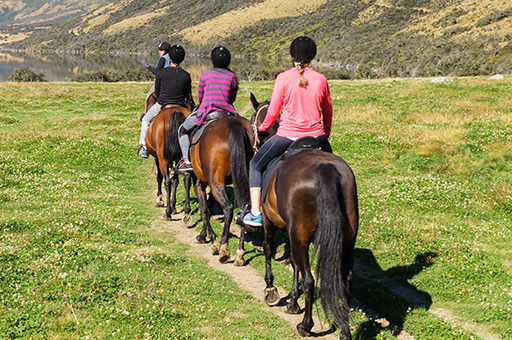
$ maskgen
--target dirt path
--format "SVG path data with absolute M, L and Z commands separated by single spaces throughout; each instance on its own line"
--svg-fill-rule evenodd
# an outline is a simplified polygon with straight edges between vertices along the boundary
M 249 292 L 260 304 L 263 309 L 272 313 L 286 321 L 290 326 L 290 333 L 293 334 L 297 324 L 302 321 L 303 314 L 293 315 L 284 313 L 284 306 L 268 307 L 263 300 L 263 290 L 266 285 L 263 278 L 250 266 L 237 267 L 233 265 L 233 259 L 231 259 L 225 264 L 218 263 L 218 256 L 212 256 L 210 248 L 211 244 L 198 244 L 194 241 L 198 233 L 193 229 L 186 228 L 180 221 L 165 221 L 158 219 L 153 224 L 153 228 L 156 232 L 169 231 L 174 232 L 177 240 L 190 246 L 190 253 L 196 256 L 205 258 L 210 266 L 214 269 L 229 274 L 233 280 L 242 289 Z M 330 331 L 327 323 L 314 316 L 314 326 L 312 330 L 313 337 L 320 337 L 327 340 L 333 339 L 338 339 L 338 336 Z M 281 298 L 286 297 L 289 293 L 280 287 L 278 287 L 279 294 Z M 301 306 L 304 306 L 303 300 Z
M 237 267 L 233 265 L 233 257 L 225 264 L 218 263 L 218 257 L 211 255 L 210 244 L 198 244 L 194 241 L 197 235 L 197 231 L 186 227 L 180 222 L 181 216 L 172 221 L 164 221 L 160 218 L 155 220 L 152 227 L 155 232 L 172 232 L 176 237 L 179 242 L 186 244 L 190 246 L 189 252 L 195 256 L 205 258 L 209 266 L 216 270 L 229 274 L 233 280 L 242 289 L 249 292 L 260 304 L 263 309 L 273 313 L 282 319 L 290 325 L 290 333 L 293 333 L 298 323 L 302 322 L 303 314 L 296 315 L 286 314 L 284 310 L 285 303 L 283 298 L 279 305 L 274 307 L 270 307 L 265 304 L 263 300 L 263 290 L 266 285 L 263 278 L 257 273 L 255 269 L 249 266 Z M 412 336 L 401 330 L 371 309 L 361 304 L 354 302 L 351 307 L 354 309 L 362 310 L 368 317 L 388 329 L 400 340 L 415 340 Z M 328 323 L 314 316 L 314 326 L 312 330 L 312 337 L 318 337 L 328 340 L 333 339 L 338 339 L 338 335 L 331 332 Z M 281 298 L 286 297 L 289 293 L 282 288 L 277 286 Z M 236 235 L 240 233 L 237 225 L 231 225 L 231 232 Z M 253 245 L 257 246 L 259 241 L 250 239 L 250 237 L 246 236 L 246 242 L 250 242 L 254 241 Z M 302 298 L 298 300 L 303 308 L 304 302 Z

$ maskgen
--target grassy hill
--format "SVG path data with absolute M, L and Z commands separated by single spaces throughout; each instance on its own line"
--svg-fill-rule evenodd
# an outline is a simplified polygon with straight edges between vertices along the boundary
M 36 29 L 24 39 L 15 43 L 4 44 L 4 48 L 17 48 L 37 50 L 78 50 L 90 53 L 114 52 L 127 53 L 154 51 L 159 41 L 184 44 L 189 55 L 206 55 L 213 46 L 223 43 L 236 55 L 246 61 L 241 63 L 239 71 L 252 79 L 269 79 L 288 65 L 288 46 L 292 39 L 303 33 L 315 38 L 319 46 L 317 67 L 331 78 L 367 78 L 435 76 L 439 75 L 464 76 L 512 72 L 512 4 L 502 0 L 345 0 L 331 1 L 321 0 L 307 1 L 273 0 L 231 1 L 217 0 L 169 2 L 157 0 L 119 0 L 96 8 L 89 12 L 44 29 Z
M 2 0 L 0 3 L 0 26 L 11 24 L 25 25 L 54 23 L 71 17 L 75 17 L 82 14 L 88 13 L 99 5 L 108 2 L 105 0 L 53 0 L 49 1 L 45 0 Z

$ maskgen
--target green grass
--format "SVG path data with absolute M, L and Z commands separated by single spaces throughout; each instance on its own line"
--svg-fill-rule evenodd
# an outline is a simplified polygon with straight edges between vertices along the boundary
M 261 304 L 237 287 L 225 274 L 212 271 L 203 260 L 187 255 L 186 247 L 167 234 L 156 235 L 150 226 L 160 213 L 153 208 L 154 175 L 151 161 L 135 158 L 140 127 L 139 118 L 149 84 L 3 84 L 0 102 L 0 242 L 0 338 L 145 338 L 288 339 L 293 329 L 260 308 Z M 476 335 L 460 326 L 468 324 L 504 339 L 512 339 L 512 174 L 512 85 L 509 80 L 493 81 L 482 78 L 462 78 L 448 84 L 434 84 L 425 79 L 366 81 L 336 81 L 329 83 L 335 115 L 331 142 L 336 153 L 347 161 L 356 175 L 360 206 L 360 227 L 355 254 L 364 265 L 363 272 L 355 272 L 355 299 L 413 335 L 415 339 L 478 339 Z M 394 336 L 361 311 L 354 312 L 352 324 L 355 339 L 390 339 Z M 235 105 L 240 114 L 251 115 L 250 91 L 261 101 L 271 97 L 272 82 L 243 82 Z M 282 265 L 274 264 L 275 282 L 289 290 L 291 286 L 291 273 Z M 263 276 L 264 264 L 262 253 L 248 244 L 246 258 Z M 428 311 L 437 308 L 450 309 L 454 320 L 446 321 Z M 416 293 L 417 300 L 405 297 L 400 286 Z M 286 248 L 286 234 L 279 234 L 280 249 Z M 193 207 L 195 221 L 200 219 L 197 205 Z M 379 275 L 380 279 L 369 278 L 366 271 Z M 250 234 L 261 240 L 262 230 Z M 234 253 L 237 241 L 232 240 L 230 247 Z M 183 189 L 178 200 L 183 202 Z
M 178 243 L 173 237 L 157 238 L 148 230 L 156 215 L 150 201 L 154 180 L 148 178 L 152 163 L 135 157 L 139 122 L 140 103 L 148 84 L 110 85 L 20 85 L 2 84 L 2 138 L 0 149 L 0 268 L 0 338 L 68 338 L 111 339 L 133 338 L 174 339 L 206 338 L 233 339 L 237 338 L 262 339 L 287 338 L 292 329 L 282 321 L 263 312 L 249 295 L 237 287 L 225 274 L 212 271 L 203 259 L 195 259 L 186 254 L 187 247 Z

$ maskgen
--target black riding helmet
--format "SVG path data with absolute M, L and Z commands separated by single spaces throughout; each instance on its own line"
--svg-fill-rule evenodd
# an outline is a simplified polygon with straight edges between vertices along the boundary
M 174 45 L 170 47 L 169 54 L 169 56 L 173 63 L 180 65 L 183 60 L 184 60 L 185 56 L 185 52 L 184 48 L 181 45 L 177 44 L 179 45 Z
M 166 42 L 161 42 L 158 47 L 159 50 L 164 50 L 168 52 L 170 49 L 170 44 Z
M 299 62 L 311 61 L 315 57 L 316 53 L 316 45 L 314 41 L 310 38 L 304 35 L 293 40 L 290 46 L 290 53 L 293 60 Z
M 211 52 L 211 57 L 210 55 L 213 65 L 213 67 L 218 68 L 222 68 L 227 69 L 229 66 L 231 58 L 229 50 L 225 47 L 221 46 L 217 47 L 215 47 Z

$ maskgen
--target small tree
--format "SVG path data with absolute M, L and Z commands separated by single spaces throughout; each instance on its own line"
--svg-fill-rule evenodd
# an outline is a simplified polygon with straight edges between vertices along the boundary
M 43 73 L 38 74 L 32 71 L 29 67 L 25 66 L 22 67 L 14 70 L 14 72 L 8 77 L 8 81 L 21 82 L 47 82 Z

